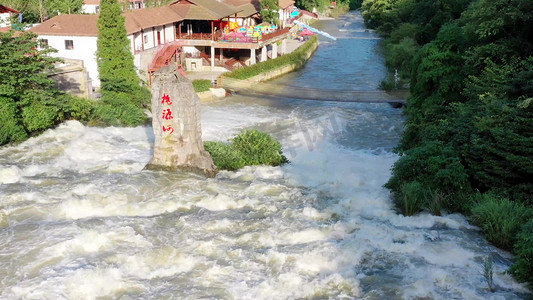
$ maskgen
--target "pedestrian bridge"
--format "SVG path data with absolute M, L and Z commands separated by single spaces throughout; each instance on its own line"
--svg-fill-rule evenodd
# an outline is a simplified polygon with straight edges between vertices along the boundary
M 260 82 L 261 83 L 251 83 L 245 80 L 240 80 L 224 77 L 217 83 L 222 88 L 238 94 L 263 96 L 270 97 L 299 99 L 321 101 L 350 102 L 373 103 L 390 103 L 405 104 L 408 94 L 408 90 L 400 90 L 388 91 L 378 90 L 374 91 L 364 90 L 333 90 L 290 86 Z

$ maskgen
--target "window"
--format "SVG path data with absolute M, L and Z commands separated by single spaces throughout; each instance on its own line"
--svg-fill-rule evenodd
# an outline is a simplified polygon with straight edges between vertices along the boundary
M 100 9 L 98 5 L 95 7 L 95 13 L 98 14 L 99 13 L 99 9 Z
M 69 50 L 73 50 L 74 48 L 73 44 L 73 40 L 65 40 L 65 49 Z
M 40 47 L 43 48 L 46 46 L 48 46 L 48 39 L 40 39 Z
M 144 35 L 144 44 L 148 44 L 148 35 Z

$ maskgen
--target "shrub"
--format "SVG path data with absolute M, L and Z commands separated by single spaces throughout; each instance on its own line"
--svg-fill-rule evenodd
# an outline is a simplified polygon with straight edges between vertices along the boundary
M 212 81 L 208 80 L 196 79 L 198 80 L 193 80 L 192 82 L 195 92 L 200 93 L 198 92 L 202 92 L 209 91 L 211 87 L 211 82 Z
M 516 238 L 516 243 L 514 247 L 514 251 L 517 256 L 517 260 L 515 264 L 511 267 L 511 272 L 518 280 L 523 281 L 528 281 L 533 285 L 533 219 L 529 219 L 527 223 L 522 226 L 521 230 L 518 234 Z
M 231 141 L 235 149 L 242 157 L 245 165 L 267 165 L 278 166 L 289 161 L 287 159 L 282 153 L 282 145 L 270 135 L 253 129 L 254 130 L 246 130 L 242 133 L 234 137 Z
M 66 103 L 66 110 L 67 118 L 71 118 L 80 121 L 88 121 L 91 119 L 95 105 L 96 105 L 94 101 L 88 99 L 71 96 L 65 97 Z
M 36 99 L 29 104 L 22 108 L 22 116 L 25 126 L 28 131 L 40 131 L 48 128 L 53 126 L 57 121 L 60 121 L 59 114 L 59 107 L 56 105 L 45 105 L 41 99 Z
M 237 170 L 247 165 L 265 165 L 278 166 L 288 162 L 287 158 L 283 156 L 281 144 L 273 138 L 269 134 L 257 131 L 253 130 L 245 131 L 231 139 L 229 143 L 208 141 L 204 143 L 205 150 L 210 153 L 217 168 L 225 170 Z
M 487 239 L 495 245 L 506 250 L 511 250 L 521 226 L 533 215 L 533 210 L 519 203 L 512 202 L 506 198 L 501 198 L 493 194 L 483 194 L 480 198 L 480 202 L 474 204 L 471 211 L 472 215 L 471 218 L 474 223 L 483 229 L 486 234 Z
M 17 105 L 12 99 L 0 96 L 0 145 L 2 145 L 11 142 L 17 142 L 25 140 L 27 137 L 27 133 L 21 121 L 23 119 L 15 117 L 18 115 Z
M 214 163 L 218 169 L 225 170 L 231 170 L 229 171 L 237 170 L 245 166 L 243 159 L 235 149 L 232 144 L 221 142 L 206 141 L 204 144 L 204 149 L 210 153 Z
M 416 214 L 423 210 L 426 200 L 426 189 L 422 185 L 422 184 L 416 181 L 403 184 L 401 188 L 401 197 L 394 201 L 397 207 L 403 215 L 407 216 L 411 216 Z
M 445 147 L 441 142 L 431 141 L 420 147 L 416 147 L 405 151 L 398 161 L 394 164 L 392 176 L 384 186 L 391 189 L 397 198 L 402 199 L 402 190 L 405 183 L 416 181 L 435 193 L 439 193 L 441 198 L 449 200 L 442 203 L 445 207 L 455 211 L 462 211 L 463 195 L 467 194 L 471 189 L 466 172 L 457 154 L 449 147 Z
M 95 123 L 101 122 L 105 125 L 120 126 L 137 126 L 143 124 L 146 119 L 143 109 L 135 105 L 131 100 L 131 95 L 124 93 L 107 92 L 103 97 L 101 101 L 96 105 L 95 114 Z

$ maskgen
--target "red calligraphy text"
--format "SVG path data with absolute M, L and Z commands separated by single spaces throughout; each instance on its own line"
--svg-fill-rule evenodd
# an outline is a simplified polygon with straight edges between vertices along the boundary
M 165 120 L 169 120 L 173 119 L 172 112 L 170 109 L 166 109 L 162 111 L 164 112 L 163 113 L 162 118 Z
M 169 131 L 168 135 L 169 133 L 169 135 L 173 133 L 174 132 L 174 128 L 173 130 L 172 125 L 167 125 L 169 126 L 163 126 L 163 132 L 165 132 Z
M 172 101 L 170 99 L 169 94 L 168 96 L 165 92 L 163 96 L 162 95 L 162 99 L 163 99 L 161 103 L 163 104 L 166 103 L 167 105 L 171 105 L 172 103 Z

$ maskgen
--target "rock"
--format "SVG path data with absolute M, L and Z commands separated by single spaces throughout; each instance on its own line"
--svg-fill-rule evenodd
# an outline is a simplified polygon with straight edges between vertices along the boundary
M 214 177 L 216 173 L 216 168 L 209 153 L 204 148 L 201 136 L 200 109 L 200 101 L 192 85 L 191 81 L 179 74 L 173 66 L 168 66 L 161 69 L 154 74 L 152 86 L 152 121 L 155 138 L 154 152 L 152 161 L 144 168 L 154 170 L 167 170 L 171 171 L 180 170 L 202 174 L 208 177 Z
M 215 98 L 222 98 L 226 97 L 226 90 L 222 88 L 210 88 L 210 90 L 212 94 Z

